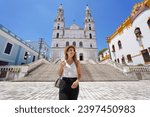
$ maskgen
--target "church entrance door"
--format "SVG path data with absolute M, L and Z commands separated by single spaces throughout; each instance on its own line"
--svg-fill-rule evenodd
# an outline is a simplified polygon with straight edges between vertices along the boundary
M 80 61 L 83 61 L 83 53 L 80 53 L 79 57 Z

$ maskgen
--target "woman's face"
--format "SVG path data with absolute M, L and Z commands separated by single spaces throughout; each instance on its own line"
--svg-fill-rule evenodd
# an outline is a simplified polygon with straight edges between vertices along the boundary
M 73 57 L 75 55 L 75 51 L 74 48 L 69 48 L 67 52 L 68 57 Z

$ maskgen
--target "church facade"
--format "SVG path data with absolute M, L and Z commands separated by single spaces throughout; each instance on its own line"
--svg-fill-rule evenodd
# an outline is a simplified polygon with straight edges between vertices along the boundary
M 91 12 L 88 6 L 86 8 L 84 23 L 84 27 L 82 28 L 78 26 L 78 25 L 74 23 L 68 28 L 65 27 L 64 14 L 64 10 L 61 4 L 58 9 L 56 17 L 54 21 L 53 31 L 52 36 L 51 55 L 51 58 L 54 62 L 56 59 L 60 59 L 63 60 L 64 58 L 64 48 L 69 45 L 74 45 L 76 48 L 77 55 L 77 59 L 81 61 L 89 61 L 87 60 L 97 61 L 97 49 L 96 38 L 96 34 L 93 17 L 91 16 Z

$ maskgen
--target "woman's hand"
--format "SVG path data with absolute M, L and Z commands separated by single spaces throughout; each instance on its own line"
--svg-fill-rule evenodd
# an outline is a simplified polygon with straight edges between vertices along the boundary
M 77 78 L 76 82 L 75 80 L 71 86 L 72 89 L 77 88 L 78 84 L 79 84 L 79 80 Z

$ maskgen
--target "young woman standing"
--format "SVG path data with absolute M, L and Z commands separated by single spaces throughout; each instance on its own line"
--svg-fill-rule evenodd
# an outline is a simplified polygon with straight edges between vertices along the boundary
M 60 85 L 59 92 L 59 100 L 77 100 L 79 92 L 79 82 L 81 77 L 81 73 L 80 64 L 79 60 L 77 60 L 76 55 L 76 50 L 74 46 L 72 45 L 66 47 L 64 52 L 65 56 L 65 60 L 60 64 L 59 74 L 62 78 Z

